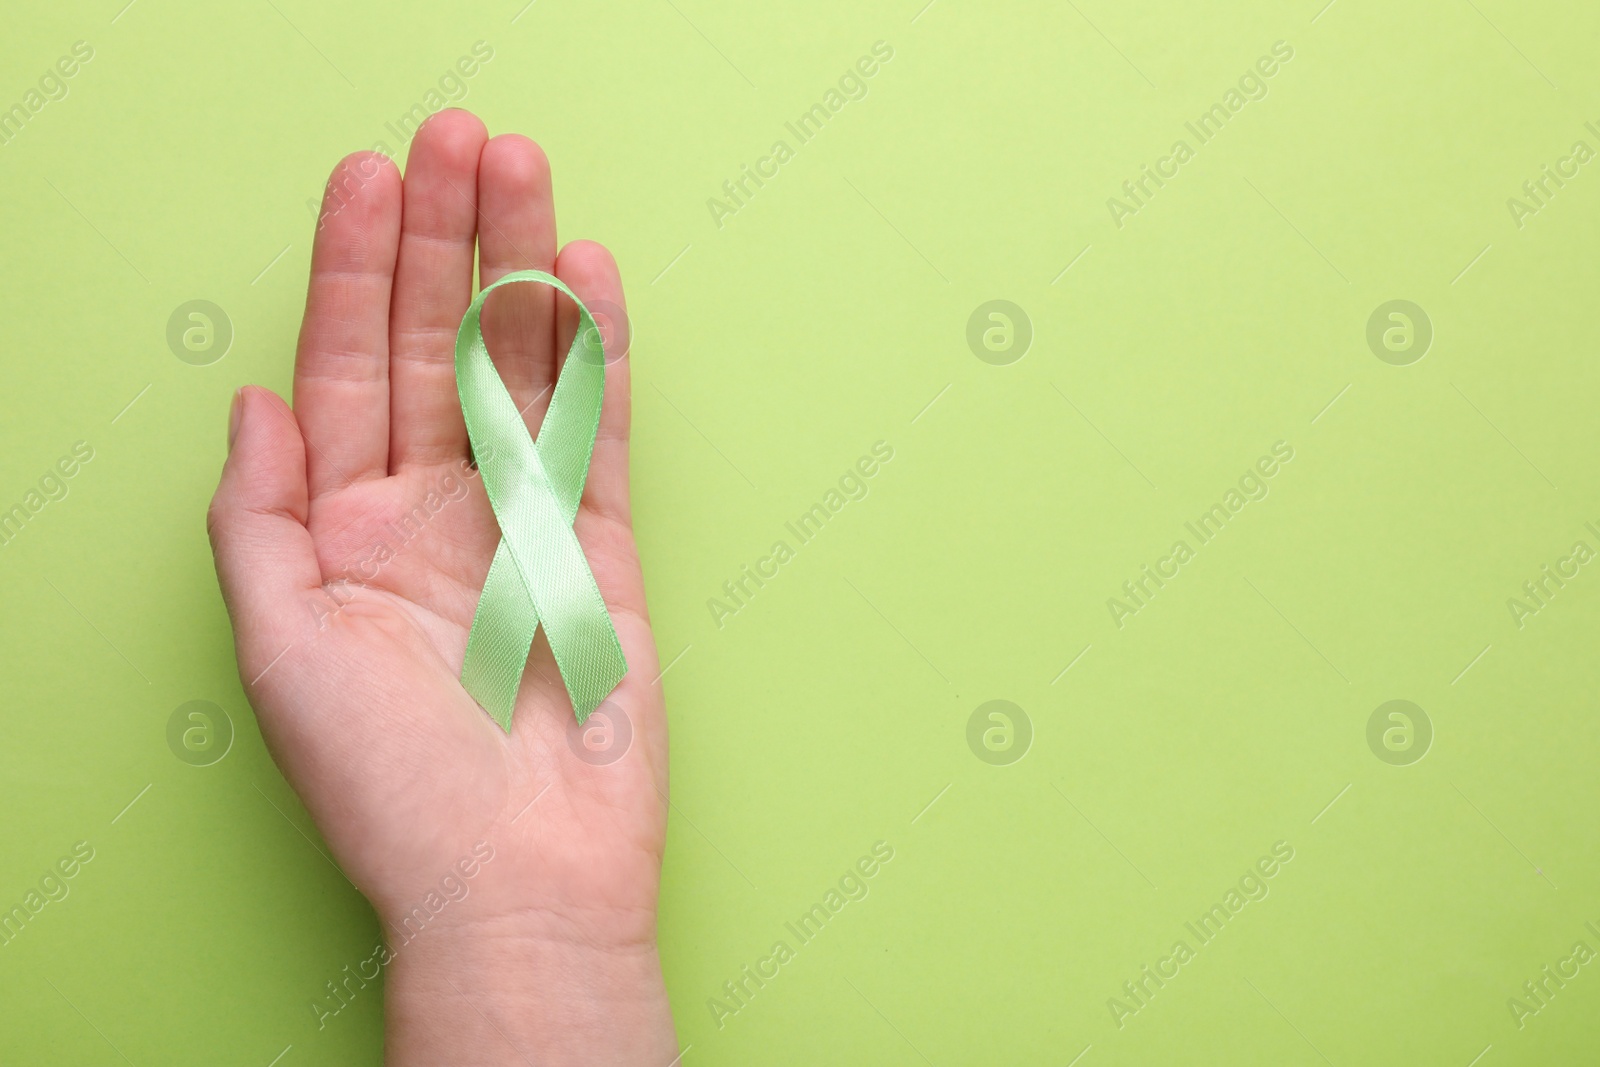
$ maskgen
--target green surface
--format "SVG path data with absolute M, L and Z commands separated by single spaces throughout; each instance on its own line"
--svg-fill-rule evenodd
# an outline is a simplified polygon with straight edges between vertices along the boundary
M 1600 164 L 1560 161 L 1600 146 L 1599 11 L 1575 2 L 1168 3 L 1143 15 L 1113 4 L 608 2 L 185 5 L 110 0 L 13 11 L 0 41 L 0 107 L 18 101 L 80 40 L 94 55 L 0 147 L 5 382 L 0 507 L 42 505 L 0 551 L 7 731 L 0 753 L 0 905 L 21 904 L 60 859 L 75 873 L 0 952 L 0 1062 L 23 1064 L 377 1064 L 382 1053 L 377 989 L 318 1030 L 309 1003 L 342 967 L 367 958 L 378 930 L 269 761 L 239 687 L 201 519 L 222 459 L 228 395 L 245 381 L 287 390 L 313 220 L 307 204 L 340 154 L 378 142 L 480 40 L 494 53 L 457 92 L 495 130 L 534 135 L 553 159 L 563 236 L 602 239 L 622 262 L 634 325 L 636 515 L 673 724 L 673 794 L 661 936 L 686 1064 L 1559 1064 L 1592 1062 L 1600 1037 L 1600 968 L 1571 956 L 1600 949 L 1595 780 L 1600 575 L 1570 552 L 1600 550 L 1593 292 L 1600 246 Z M 190 366 L 168 349 L 168 317 L 196 298 L 224 308 L 234 337 L 219 362 Z M 1367 319 L 1391 299 L 1423 307 L 1434 335 L 1421 361 L 1396 366 L 1368 348 Z M 173 756 L 168 721 L 190 700 L 220 705 L 236 732 L 220 761 L 194 767 Z M 995 298 L 1026 309 L 1032 348 L 1007 366 L 968 348 L 968 317 Z M 785 531 L 881 441 L 894 453 L 806 545 Z M 894 53 L 808 142 L 786 130 L 882 40 Z M 1282 40 L 1294 52 L 1205 144 L 1186 129 Z M 1186 530 L 1281 442 L 1293 453 L 1207 544 Z M 805 944 L 788 929 L 882 841 L 894 852 L 821 929 Z M 1431 747 L 1392 753 L 1367 723 L 1391 699 L 1424 709 Z M 707 603 L 781 539 L 793 553 L 735 615 Z M 1028 716 L 1026 758 L 1000 765 L 1004 722 L 968 720 L 995 699 Z M 1178 571 L 1120 626 L 1107 602 L 1148 566 Z M 1507 1003 L 1548 966 L 1577 972 L 1520 1025 Z M 732 1013 L 723 987 L 782 942 L 786 961 Z M 1507 606 L 1548 565 L 1578 572 L 1531 614 Z M 747 165 L 777 171 L 730 213 L 707 203 Z M 1147 165 L 1178 169 L 1129 213 L 1107 205 Z M 1208 944 L 1187 929 L 1233 888 L 1239 908 Z M 1146 965 L 1178 969 L 1140 1010 L 1123 989 Z M 1577 175 L 1530 200 L 1546 164 Z

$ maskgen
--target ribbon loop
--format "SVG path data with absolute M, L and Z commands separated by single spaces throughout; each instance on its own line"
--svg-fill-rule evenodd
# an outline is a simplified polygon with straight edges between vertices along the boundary
M 509 733 L 517 694 L 534 634 L 541 621 L 580 724 L 621 681 L 628 668 L 611 621 L 573 527 L 594 446 L 604 392 L 605 362 L 602 337 L 589 310 L 563 282 L 544 271 L 526 270 L 509 274 L 480 291 L 463 317 L 456 340 L 455 363 L 458 391 L 473 453 L 502 533 L 471 625 L 461 677 L 464 688 Z M 487 297 L 499 286 L 525 282 L 549 285 L 574 299 L 581 319 L 536 440 L 532 436 L 490 358 L 479 320 Z

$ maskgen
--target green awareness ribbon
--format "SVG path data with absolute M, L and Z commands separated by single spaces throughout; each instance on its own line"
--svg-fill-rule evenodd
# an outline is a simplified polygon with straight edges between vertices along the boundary
M 534 635 L 541 621 L 580 725 L 611 692 L 628 670 L 613 624 L 573 528 L 596 437 L 604 391 L 606 369 L 602 337 L 589 310 L 564 283 L 541 270 L 515 271 L 481 290 L 463 317 L 456 340 L 455 367 L 459 395 L 473 454 L 502 533 L 470 629 L 461 678 L 465 690 L 509 733 L 516 697 Z M 535 441 L 492 361 L 480 325 L 481 308 L 491 293 L 503 285 L 529 282 L 550 285 L 574 300 L 581 320 Z

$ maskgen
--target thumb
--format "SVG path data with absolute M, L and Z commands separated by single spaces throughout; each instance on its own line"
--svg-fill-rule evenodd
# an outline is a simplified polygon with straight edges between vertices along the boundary
M 304 441 L 294 414 L 278 396 L 260 387 L 246 386 L 236 394 L 229 427 L 229 454 L 206 518 L 222 593 L 233 623 L 241 675 L 248 689 L 305 631 L 305 593 L 321 588 L 322 579 L 312 540 L 307 530 L 308 495 Z

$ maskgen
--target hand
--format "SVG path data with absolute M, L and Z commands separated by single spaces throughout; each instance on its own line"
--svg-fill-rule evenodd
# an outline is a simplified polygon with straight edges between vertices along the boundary
M 575 526 L 631 668 L 599 716 L 626 717 L 632 743 L 614 763 L 579 759 L 570 742 L 574 713 L 540 628 L 507 736 L 459 684 L 468 628 L 500 533 L 470 455 L 452 367 L 456 328 L 473 295 L 474 244 L 483 284 L 526 267 L 557 274 L 591 308 L 624 305 L 617 265 L 601 245 L 574 241 L 558 253 L 549 166 L 537 144 L 516 135 L 488 136 L 476 116 L 449 109 L 427 120 L 411 144 L 405 178 L 385 156 L 358 152 L 334 168 L 319 221 L 294 376 L 294 411 L 264 388 L 241 389 L 229 422 L 230 453 L 207 518 L 220 582 L 234 626 L 239 669 L 266 743 L 349 878 L 374 905 L 395 956 L 386 974 L 388 1063 L 645 1063 L 663 1067 L 678 1054 L 655 944 L 655 913 L 666 817 L 667 737 L 657 664 L 631 525 L 628 480 L 629 376 L 623 322 L 610 323 L 603 417 Z M 497 290 L 483 312 L 484 335 L 503 379 L 535 432 L 578 321 L 575 305 L 548 286 L 528 284 Z

